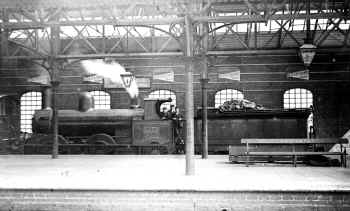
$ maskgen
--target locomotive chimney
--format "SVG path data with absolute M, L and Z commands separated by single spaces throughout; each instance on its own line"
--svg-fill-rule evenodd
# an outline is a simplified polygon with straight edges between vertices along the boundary
M 79 106 L 78 110 L 82 112 L 85 112 L 93 109 L 94 104 L 94 100 L 92 95 L 89 93 L 87 92 L 83 92 L 79 94 Z
M 135 97 L 131 98 L 130 108 L 133 109 L 140 108 L 139 102 L 139 98 L 138 97 Z

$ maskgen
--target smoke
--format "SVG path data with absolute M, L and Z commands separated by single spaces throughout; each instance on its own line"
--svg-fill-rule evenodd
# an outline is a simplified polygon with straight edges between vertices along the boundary
M 130 73 L 125 70 L 125 68 L 118 63 L 113 61 L 108 62 L 108 63 L 102 60 L 85 60 L 81 62 L 84 68 L 88 73 L 93 74 L 106 78 L 110 79 L 112 82 L 117 84 L 125 89 L 128 93 L 131 98 L 135 98 L 137 97 L 139 93 L 137 84 L 135 79 L 131 81 L 130 87 L 126 87 L 123 82 L 121 75 L 121 74 L 125 74 Z

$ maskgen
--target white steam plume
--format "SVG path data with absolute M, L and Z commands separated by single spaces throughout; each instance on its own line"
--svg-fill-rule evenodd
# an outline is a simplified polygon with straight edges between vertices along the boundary
M 93 74 L 106 78 L 110 79 L 113 82 L 120 85 L 121 86 L 127 91 L 131 98 L 133 98 L 137 97 L 139 93 L 137 84 L 135 79 L 133 80 L 132 81 L 130 87 L 125 87 L 125 86 L 121 77 L 121 74 L 131 73 L 125 70 L 125 68 L 118 63 L 113 61 L 108 63 L 102 60 L 85 60 L 81 62 L 83 66 L 87 72 Z

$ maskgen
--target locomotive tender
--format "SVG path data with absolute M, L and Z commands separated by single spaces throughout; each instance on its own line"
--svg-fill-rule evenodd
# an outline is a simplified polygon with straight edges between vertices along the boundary
M 289 110 L 271 110 L 267 109 L 261 110 L 256 110 L 250 109 L 237 111 L 221 112 L 217 109 L 208 109 L 208 138 L 209 152 L 214 153 L 227 153 L 228 147 L 229 145 L 234 146 L 239 151 L 242 149 L 241 140 L 243 138 L 307 138 L 307 118 L 311 112 L 307 109 Z M 197 120 L 195 125 L 196 149 L 197 153 L 201 151 L 201 136 L 200 134 L 202 126 L 200 119 L 201 119 L 201 111 L 199 108 L 197 116 Z
M 60 153 L 94 153 L 111 154 L 162 153 L 174 153 L 175 149 L 175 142 L 174 124 L 172 120 L 161 120 L 160 107 L 162 103 L 171 101 L 171 99 L 144 99 L 144 108 L 134 105 L 129 109 L 92 109 L 93 98 L 86 94 L 82 94 L 79 99 L 79 110 L 58 110 Z M 240 146 L 240 138 L 301 138 L 306 137 L 306 120 L 309 113 L 307 110 L 296 110 L 292 111 L 284 110 L 266 110 L 260 111 L 248 110 L 223 113 L 216 109 L 211 109 L 208 111 L 209 153 L 227 153 L 228 149 L 228 145 L 235 145 Z M 50 119 L 53 112 L 49 109 L 42 109 L 35 112 L 33 119 L 33 136 L 26 142 L 25 153 L 50 153 L 51 148 L 52 138 L 50 127 Z M 201 113 L 199 108 L 195 121 L 195 149 L 196 153 L 201 153 Z M 183 130 L 181 136 L 185 137 L 185 131 Z

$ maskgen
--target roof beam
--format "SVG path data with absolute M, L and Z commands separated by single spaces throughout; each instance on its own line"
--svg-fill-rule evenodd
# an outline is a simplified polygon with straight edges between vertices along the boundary
M 18 22 L 0 23 L 0 28 L 5 28 L 14 30 L 23 29 L 37 29 L 55 26 L 61 26 L 92 25 L 119 25 L 123 26 L 146 25 L 163 25 L 181 23 L 185 21 L 183 17 L 174 18 L 161 18 L 139 19 L 133 19 L 135 20 L 128 19 L 124 19 L 114 20 L 110 19 L 98 20 L 92 20 L 58 21 L 49 21 L 44 23 L 30 22 Z
M 24 7 L 30 9 L 45 8 L 43 9 L 50 8 L 56 8 L 60 7 L 69 8 L 93 8 L 103 6 L 121 6 L 130 5 L 131 1 L 127 0 L 98 0 L 100 1 L 92 0 L 24 0 L 26 1 L 20 0 L 0 0 L 0 7 L 10 9 L 18 9 L 20 4 L 20 7 Z M 151 5 L 149 4 L 161 5 L 168 4 L 172 2 L 171 0 L 133 0 L 132 3 L 139 5 Z M 188 2 L 185 0 L 176 1 L 180 3 L 184 2 Z
M 263 54 L 270 55 L 286 55 L 291 54 L 296 55 L 300 49 L 296 48 L 292 48 L 294 49 L 276 49 L 256 50 L 242 50 L 222 51 L 209 51 L 207 52 L 207 56 L 221 56 L 240 55 L 265 55 Z M 350 48 L 318 48 L 317 50 L 316 48 L 316 53 L 336 53 L 340 54 L 344 53 L 345 54 L 349 54 L 350 52 Z
M 121 6 L 130 5 L 130 1 L 126 0 L 98 0 L 100 1 L 92 0 L 32 0 L 0 0 L 0 8 L 16 9 L 20 6 L 30 9 L 43 8 L 55 8 L 59 7 L 72 8 L 92 8 L 100 6 Z M 208 3 L 215 6 L 219 9 L 229 9 L 227 10 L 246 8 L 245 0 L 201 0 L 205 3 Z M 132 2 L 138 5 L 165 5 L 174 4 L 174 1 L 170 0 L 133 0 Z M 349 1 L 338 0 L 334 0 L 332 4 L 327 3 L 323 0 L 313 0 L 313 2 L 320 3 L 322 7 L 326 7 L 333 8 L 343 7 Z M 250 2 L 256 8 L 261 10 L 264 6 L 264 0 L 255 0 Z M 274 7 L 279 7 L 284 6 L 284 2 L 276 1 L 272 1 Z M 185 0 L 177 0 L 176 3 L 179 4 L 186 4 L 191 3 L 191 1 Z M 193 0 L 193 4 L 197 3 Z
M 231 16 L 222 16 L 210 17 L 206 16 L 198 17 L 193 17 L 193 20 L 199 22 L 220 23 L 233 23 L 240 24 L 238 23 L 260 22 L 265 22 L 267 21 L 263 16 L 259 15 L 251 14 L 253 15 Z M 344 20 L 350 19 L 350 16 L 346 16 L 340 13 L 319 13 L 315 14 L 311 14 L 309 15 L 310 19 L 346 19 Z M 267 19 L 270 20 L 281 20 L 302 19 L 306 19 L 308 15 L 304 14 L 274 14 L 276 15 L 272 15 Z
M 7 22 L 0 23 L 0 28 L 10 29 L 14 30 L 18 29 L 43 28 L 55 26 L 64 26 L 87 25 L 114 25 L 123 26 L 146 25 L 161 25 L 183 23 L 185 19 L 182 17 L 163 17 L 165 18 L 134 19 L 122 19 L 114 20 L 110 19 L 96 20 L 91 20 L 53 21 L 49 21 L 44 23 L 34 22 Z M 208 16 L 196 16 L 192 18 L 194 22 L 223 23 L 229 23 L 234 24 L 256 22 L 264 22 L 268 21 L 262 16 L 253 14 L 252 15 L 232 16 L 218 16 L 214 17 Z M 346 19 L 344 20 L 350 19 L 350 16 L 346 16 L 340 13 L 321 13 L 317 14 L 309 14 L 310 19 Z M 304 14 L 298 14 L 294 15 L 286 14 L 276 14 L 269 17 L 269 20 L 281 20 L 302 19 L 306 19 L 308 15 Z
M 183 52 L 150 52 L 148 53 L 110 53 L 106 54 L 102 53 L 98 54 L 87 54 L 65 55 L 57 55 L 56 58 L 59 59 L 90 59 L 113 58 L 125 58 L 140 57 L 144 58 L 165 57 L 180 57 L 184 56 Z M 296 55 L 300 49 L 294 48 L 292 49 L 277 49 L 255 50 L 243 50 L 221 51 L 209 51 L 205 54 L 208 56 L 223 56 L 246 55 Z M 350 48 L 318 48 L 316 51 L 321 54 L 323 53 L 327 54 L 329 53 L 346 54 L 350 54 Z M 40 60 L 47 59 L 47 57 L 38 55 L 39 56 L 4 56 L 3 59 L 13 59 L 34 60 Z

